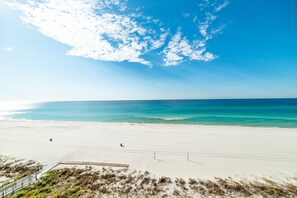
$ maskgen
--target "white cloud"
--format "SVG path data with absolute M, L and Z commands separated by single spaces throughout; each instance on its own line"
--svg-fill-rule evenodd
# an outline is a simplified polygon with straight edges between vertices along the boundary
M 74 1 L 70 0 L 46 0 L 42 2 L 32 1 L 27 1 L 27 3 L 7 3 L 12 7 L 22 12 L 21 19 L 25 22 L 33 25 L 37 27 L 41 33 L 62 43 L 66 44 L 72 48 L 67 53 L 67 55 L 80 56 L 106 61 L 122 61 L 137 62 L 148 65 L 150 62 L 140 57 L 147 52 L 160 47 L 164 44 L 164 35 L 151 30 L 153 28 L 141 25 L 132 17 L 120 13 L 122 11 L 126 9 L 124 4 L 118 0 L 104 0 L 100 1 L 92 0 L 78 0 Z M 115 13 L 106 11 L 105 8 L 109 8 L 114 6 L 119 8 L 119 13 Z
M 226 0 L 221 4 L 217 5 L 215 8 L 215 12 L 219 12 L 224 8 L 230 3 L 230 1 L 226 1 Z
M 200 21 L 199 27 L 199 31 L 201 35 L 207 39 L 209 39 L 208 29 L 209 27 L 212 23 L 217 17 L 214 15 L 210 13 L 206 13 L 206 16 L 205 21 L 201 22 Z
M 195 23 L 197 19 L 198 16 L 196 16 L 198 15 L 194 16 L 193 21 L 193 23 Z
M 188 13 L 184 13 L 181 15 L 185 18 L 191 17 L 190 16 L 190 14 Z
M 204 1 L 197 6 L 200 7 L 200 10 L 203 10 L 211 5 L 211 4 L 210 0 L 202 0 Z
M 126 4 L 126 0 L 125 1 L 115 0 L 102 0 L 97 2 L 97 6 L 98 6 L 102 9 L 108 8 L 113 9 L 111 8 L 115 7 L 119 8 L 120 11 L 125 11 L 127 8 Z
M 230 2 L 228 1 L 224 1 L 223 3 L 216 5 L 218 4 L 210 4 L 213 8 L 214 6 L 214 11 L 210 12 L 206 12 L 204 21 L 200 21 L 198 26 L 200 34 L 207 40 L 212 39 L 213 36 L 217 34 L 221 33 L 225 26 L 226 25 L 221 25 L 218 27 L 214 29 L 209 30 L 209 28 L 213 22 L 217 19 L 217 16 L 215 14 L 220 11 L 227 6 Z M 206 5 L 209 5 L 209 1 L 206 1 Z
M 7 48 L 6 46 L 4 50 L 8 52 L 14 51 L 13 50 L 13 48 L 9 46 L 7 46 Z
M 204 21 L 200 21 L 201 17 L 196 14 L 184 12 L 183 17 L 194 16 L 193 23 L 198 26 L 198 30 L 200 38 L 189 36 L 190 40 L 185 37 L 180 29 L 172 35 L 167 27 L 158 19 L 151 16 L 145 16 L 139 7 L 133 9 L 127 7 L 127 0 L 45 0 L 41 1 L 37 0 L 19 0 L 6 3 L 11 7 L 21 11 L 21 20 L 27 24 L 35 26 L 43 34 L 70 47 L 67 55 L 87 57 L 97 60 L 123 62 L 121 61 L 135 62 L 147 65 L 152 65 L 151 61 L 144 58 L 144 55 L 157 49 L 161 49 L 165 66 L 177 65 L 182 62 L 194 60 L 207 61 L 213 60 L 216 56 L 206 50 L 206 43 L 214 35 L 221 32 L 222 28 L 213 29 L 209 30 L 212 23 L 217 17 L 214 13 L 218 12 L 229 4 L 229 0 L 223 3 L 218 5 L 209 0 L 205 0 L 201 8 L 206 9 L 210 7 L 214 8 L 214 12 L 207 12 Z
M 186 38 L 187 37 L 182 37 L 182 33 L 180 29 L 171 39 L 168 45 L 164 50 L 163 53 L 165 56 L 164 58 L 165 66 L 173 66 L 185 61 L 186 58 L 189 58 L 190 60 L 209 61 L 213 60 L 216 56 L 209 52 L 206 52 L 205 43 L 204 41 L 194 40 L 191 45 Z
M 222 32 L 225 25 L 221 25 L 215 29 L 211 27 L 213 23 L 217 18 L 216 14 L 228 5 L 230 1 L 225 1 L 221 4 L 217 4 L 215 1 L 213 2 L 209 0 L 204 0 L 202 4 L 199 4 L 200 10 L 205 10 L 205 16 L 202 22 L 200 19 L 198 22 L 198 16 L 199 15 L 195 14 L 193 19 L 193 23 L 198 25 L 199 36 L 198 36 L 190 41 L 186 37 L 182 37 L 181 29 L 179 29 L 177 33 L 173 36 L 169 42 L 168 46 L 162 52 L 164 56 L 163 60 L 165 66 L 170 66 L 177 65 L 185 61 L 197 60 L 200 61 L 211 61 L 218 57 L 212 53 L 207 51 L 206 46 L 207 42 L 211 39 L 216 35 Z
M 222 33 L 222 31 L 225 27 L 225 25 L 222 25 L 218 27 L 219 28 L 214 29 L 213 28 L 210 32 L 211 35 L 216 35 Z
M 163 46 L 168 35 L 167 31 L 166 33 L 161 34 L 158 40 L 153 41 L 152 44 L 151 49 L 157 49 Z

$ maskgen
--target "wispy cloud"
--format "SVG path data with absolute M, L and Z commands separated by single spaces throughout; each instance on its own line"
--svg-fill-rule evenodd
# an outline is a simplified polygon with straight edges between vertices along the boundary
M 173 33 L 158 19 L 151 16 L 145 16 L 142 12 L 140 6 L 134 9 L 127 7 L 127 0 L 57 0 L 44 0 L 42 1 L 34 0 L 17 1 L 7 2 L 8 5 L 22 12 L 21 18 L 23 22 L 37 27 L 41 33 L 62 43 L 68 45 L 70 48 L 66 55 L 87 57 L 97 60 L 123 62 L 121 61 L 135 62 L 147 65 L 152 65 L 151 60 L 144 59 L 144 55 L 158 49 L 162 52 L 165 66 L 176 65 L 184 61 L 193 60 L 198 60 L 209 61 L 214 59 L 215 55 L 206 51 L 206 42 L 215 31 L 209 32 L 208 29 L 216 15 L 208 15 L 204 22 L 200 22 L 196 16 L 193 20 L 194 24 L 199 22 L 199 31 L 203 38 L 188 40 L 183 34 L 181 29 Z M 219 4 L 215 6 L 215 12 L 218 12 L 227 5 Z M 188 18 L 191 14 L 185 12 L 183 17 Z M 205 3 L 210 4 L 209 0 Z
M 207 41 L 211 39 L 216 35 L 223 32 L 222 31 L 225 25 L 221 25 L 215 28 L 210 28 L 212 24 L 217 18 L 216 14 L 229 4 L 229 1 L 226 1 L 220 4 L 218 4 L 209 0 L 204 0 L 202 4 L 199 4 L 200 10 L 205 12 L 205 16 L 203 20 L 199 19 L 198 15 L 194 15 L 193 23 L 198 25 L 199 34 L 190 42 L 186 37 L 182 37 L 182 32 L 180 28 L 177 33 L 172 37 L 167 47 L 163 50 L 164 58 L 164 66 L 170 66 L 177 65 L 185 61 L 197 60 L 200 61 L 210 61 L 214 60 L 217 56 L 212 53 L 207 51 Z
M 215 12 L 219 12 L 224 8 L 231 2 L 226 0 L 224 2 L 220 4 L 215 7 Z
M 147 52 L 162 46 L 162 39 L 164 40 L 165 31 L 160 31 L 152 27 L 156 22 L 151 19 L 146 18 L 147 21 L 145 25 L 139 24 L 133 15 L 121 13 L 126 10 L 125 4 L 117 0 L 105 0 L 101 1 L 89 0 L 67 0 L 61 1 L 59 0 L 43 1 L 44 2 L 30 1 L 26 3 L 7 3 L 12 7 L 22 11 L 22 20 L 27 23 L 38 27 L 40 32 L 47 36 L 52 38 L 71 47 L 70 51 L 67 52 L 67 55 L 80 56 L 92 58 L 96 60 L 111 61 L 121 61 L 138 62 L 147 65 L 151 63 L 140 57 Z M 108 10 L 113 7 L 112 11 Z
M 209 0 L 202 0 L 204 1 L 197 6 L 199 7 L 201 11 L 205 9 L 210 6 L 213 6 L 214 4 L 214 2 L 212 2 Z
M 122 1 L 120 0 L 102 0 L 97 2 L 97 6 L 102 9 L 107 9 L 105 8 L 113 9 L 115 7 L 119 8 L 120 11 L 125 11 L 127 8 L 126 4 L 127 0 Z
M 8 52 L 14 51 L 13 50 L 13 48 L 9 46 L 8 46 L 3 49 Z
M 206 17 L 204 21 L 202 22 L 200 22 L 199 26 L 199 30 L 200 34 L 208 40 L 210 35 L 209 36 L 208 29 L 209 27 L 212 23 L 217 17 L 214 15 L 210 13 L 206 13 Z
M 216 4 L 214 3 L 210 4 L 209 1 L 205 1 L 205 4 L 212 9 L 209 10 L 211 11 L 206 11 L 205 14 L 205 18 L 203 21 L 199 21 L 199 31 L 202 36 L 207 40 L 211 39 L 214 35 L 221 33 L 225 25 L 222 25 L 220 26 L 209 30 L 209 29 L 212 24 L 217 18 L 217 13 L 221 11 L 224 8 L 231 2 L 227 1 L 222 2 L 224 3 Z
M 181 14 L 183 15 L 182 16 L 185 18 L 191 17 L 190 16 L 190 14 L 186 12 Z
M 163 52 L 165 56 L 164 58 L 165 66 L 171 66 L 179 64 L 187 60 L 187 59 L 191 60 L 210 61 L 214 59 L 215 57 L 216 56 L 211 53 L 206 51 L 205 42 L 205 41 L 194 40 L 191 44 L 189 41 L 186 37 L 182 37 L 182 33 L 181 30 L 177 30 L 179 31 L 173 36 L 168 45 L 164 50 Z

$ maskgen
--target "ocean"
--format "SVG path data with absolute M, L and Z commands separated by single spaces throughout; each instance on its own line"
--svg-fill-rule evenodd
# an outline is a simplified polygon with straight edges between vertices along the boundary
M 142 100 L 120 101 L 76 101 L 54 102 L 45 102 L 26 105 L 21 108 L 6 108 L 5 113 L 2 112 L 2 119 L 42 120 L 73 121 L 108 122 L 154 123 L 191 124 L 216 125 L 236 125 L 245 126 L 268 127 L 280 127 L 297 128 L 297 99 L 220 99 L 206 100 Z

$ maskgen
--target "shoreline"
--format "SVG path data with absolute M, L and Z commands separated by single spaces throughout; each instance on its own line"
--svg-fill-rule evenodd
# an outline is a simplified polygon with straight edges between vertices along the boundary
M 294 128 L 297 132 L 297 127 L 289 127 L 269 126 L 264 126 L 236 125 L 216 124 L 206 124 L 182 123 L 174 123 L 158 122 L 154 123 L 148 122 L 127 122 L 99 121 L 83 121 L 63 120 L 40 120 L 20 119 L 0 119 L 0 122 L 47 122 L 69 123 L 87 123 L 112 124 L 127 124 L 138 125 L 136 124 L 143 125 L 170 125 L 168 126 L 175 125 L 195 126 L 199 126 L 204 127 L 204 126 L 215 127 L 234 127 L 239 128 L 237 127 L 250 128 L 258 128 L 277 129 L 283 129 L 294 130 Z
M 297 128 L 287 128 L 232 126 L 173 124 L 133 123 L 93 122 L 53 121 L 21 121 L 12 120 L 6 121 L 0 120 L 0 154 L 15 157 L 35 160 L 44 164 L 45 168 L 49 168 L 58 162 L 65 161 L 83 161 L 117 163 L 129 164 L 130 169 L 148 171 L 155 175 L 187 178 L 191 177 L 210 178 L 216 177 L 239 176 L 249 177 L 258 176 L 266 176 L 279 177 L 297 174 L 297 157 L 296 153 L 297 147 Z M 124 144 L 124 148 L 119 147 L 120 142 Z M 187 160 L 187 153 L 189 153 L 190 160 Z M 48 140 L 53 137 L 52 143 Z

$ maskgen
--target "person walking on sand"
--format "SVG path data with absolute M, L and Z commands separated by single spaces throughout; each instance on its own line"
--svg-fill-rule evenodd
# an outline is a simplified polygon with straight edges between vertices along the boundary
M 120 143 L 120 147 L 124 147 L 122 143 Z

